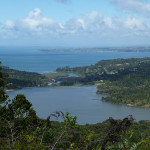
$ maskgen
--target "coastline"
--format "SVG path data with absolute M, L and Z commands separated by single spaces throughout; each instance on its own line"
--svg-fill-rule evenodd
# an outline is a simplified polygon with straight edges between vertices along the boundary
M 32 87 L 23 87 L 19 89 L 6 89 L 5 92 L 11 92 L 23 89 L 28 88 L 48 88 L 61 87 L 90 87 L 91 86 L 91 87 L 95 86 L 96 88 L 96 85 L 81 85 L 79 83 L 79 85 L 65 86 L 48 86 L 38 87 L 40 86 Z
M 92 86 L 98 87 L 95 85 L 82 85 L 78 84 L 80 85 L 66 86 L 52 86 L 38 87 L 26 87 L 20 88 L 22 89 L 27 88 L 53 88 L 56 87 L 54 88 L 59 87 L 85 87 L 83 86 L 90 87 L 88 86 L 94 87 Z M 101 101 L 113 104 L 122 105 L 131 107 L 135 107 L 139 108 L 137 107 L 142 108 L 148 108 L 149 110 L 150 106 L 150 105 L 144 105 L 138 106 L 133 104 L 129 104 L 117 103 L 113 103 L 103 100 Z M 8 90 L 5 90 L 5 92 L 11 92 L 16 91 L 21 89 L 6 89 Z
M 139 106 L 132 104 L 124 104 L 131 107 L 135 107 L 146 108 L 150 108 L 150 105 L 143 105 Z
M 133 104 L 131 104 L 127 103 L 129 104 L 121 103 L 114 103 L 109 101 L 103 100 L 101 101 L 104 102 L 116 105 L 121 105 L 130 107 L 139 108 L 145 108 L 150 109 L 150 105 L 146 104 L 148 105 L 138 105 L 140 106 Z

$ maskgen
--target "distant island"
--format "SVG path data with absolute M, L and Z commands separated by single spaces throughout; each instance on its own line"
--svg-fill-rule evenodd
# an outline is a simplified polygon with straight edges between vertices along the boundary
M 142 47 L 111 47 L 95 48 L 72 48 L 68 49 L 70 48 L 64 49 L 66 48 L 62 49 L 42 49 L 39 51 L 44 52 L 107 52 L 105 51 L 112 52 L 116 52 L 114 51 L 119 52 L 150 52 L 150 47 L 144 47 L 140 46 Z

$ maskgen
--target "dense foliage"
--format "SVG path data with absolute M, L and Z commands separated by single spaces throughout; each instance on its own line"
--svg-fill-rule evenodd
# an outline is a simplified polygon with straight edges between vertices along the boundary
M 8 73 L 9 75 L 9 76 L 6 80 L 8 84 L 8 88 L 11 89 L 16 89 L 26 87 L 34 87 L 47 86 L 48 82 L 48 79 L 43 75 L 37 73 L 31 72 L 22 71 L 11 69 L 7 67 L 3 67 L 2 72 L 4 74 Z
M 61 111 L 50 114 L 45 120 L 40 119 L 36 116 L 36 112 L 33 110 L 32 105 L 26 98 L 24 95 L 18 94 L 14 99 L 10 100 L 5 91 L 6 86 L 5 77 L 1 72 L 1 67 L 0 70 L 0 118 L 0 149 L 5 150 L 13 149 L 20 150 L 44 150 L 51 149 L 49 150 L 60 149 L 72 149 L 76 150 L 81 149 L 92 150 L 90 149 L 97 150 L 99 149 L 104 150 L 112 149 L 119 150 L 148 150 L 150 147 L 149 142 L 150 144 L 150 121 L 140 121 L 139 123 L 135 123 L 131 115 L 127 117 L 122 120 L 116 120 L 112 118 L 102 123 L 94 125 L 89 125 L 81 126 L 76 124 L 78 118 L 70 116 L 69 112 L 64 115 Z M 54 122 L 51 120 L 55 117 L 56 118 L 62 117 L 64 121 L 63 123 Z
M 3 75 L 8 74 L 9 74 L 9 77 L 7 78 L 6 79 L 8 87 L 6 88 L 11 89 L 18 89 L 26 87 L 45 87 L 49 85 L 51 82 L 53 86 L 58 84 L 54 81 L 61 79 L 59 78 L 63 78 L 68 77 L 68 74 L 64 73 L 49 73 L 41 74 L 33 72 L 21 71 L 9 68 L 10 67 L 3 67 L 2 72 Z
M 121 59 L 107 60 L 103 60 L 99 62 L 94 65 L 82 67 L 69 68 L 71 67 L 59 68 L 56 70 L 59 72 L 72 72 L 77 74 L 80 76 L 77 78 L 73 78 L 63 79 L 62 81 L 62 85 L 66 85 L 83 84 L 81 85 L 90 84 L 97 84 L 98 92 L 97 90 L 98 95 L 99 93 L 108 95 L 102 98 L 104 99 L 102 100 L 114 103 L 125 104 L 139 106 L 149 107 L 150 105 L 150 73 L 150 58 L 134 58 L 130 59 Z

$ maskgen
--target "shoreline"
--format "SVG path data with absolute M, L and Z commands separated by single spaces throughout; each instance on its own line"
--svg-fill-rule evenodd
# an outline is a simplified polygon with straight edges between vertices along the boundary
M 150 109 L 150 105 L 144 105 L 138 106 L 133 104 L 129 104 L 128 102 L 128 104 L 122 103 L 115 103 L 108 101 L 102 100 L 102 102 L 111 103 L 109 104 L 117 105 L 121 105 L 131 107 L 137 108 Z M 100 95 L 101 95 L 101 94 L 100 93 Z
M 145 105 L 139 106 L 132 104 L 126 104 L 127 106 L 134 107 L 146 108 L 150 108 L 150 105 Z
M 8 89 L 4 91 L 7 92 L 12 92 L 20 89 Z
M 71 86 L 52 86 L 38 87 L 24 87 L 20 89 L 8 89 L 4 91 L 7 92 L 12 92 L 26 88 L 53 88 L 60 87 L 58 88 L 63 87 L 90 87 L 88 86 L 94 87 L 92 86 L 98 87 L 95 85 L 75 85 Z M 140 108 L 145 108 L 150 109 L 150 105 L 147 105 L 137 106 L 133 104 L 125 104 L 117 103 L 119 104 L 115 103 L 108 102 L 104 100 L 105 101 L 101 100 L 104 102 L 110 103 L 113 104 L 117 105 L 116 104 L 118 105 L 122 105 L 130 107 L 134 107 L 135 109 L 135 107 Z
M 17 89 L 6 89 L 5 92 L 11 92 L 24 89 L 29 88 L 50 88 L 63 87 L 91 87 L 89 86 L 94 87 L 92 86 L 98 87 L 95 85 L 78 85 L 68 86 L 70 85 L 66 86 L 61 86 L 57 85 L 59 86 L 50 86 L 38 87 L 39 86 L 35 87 L 25 87 Z

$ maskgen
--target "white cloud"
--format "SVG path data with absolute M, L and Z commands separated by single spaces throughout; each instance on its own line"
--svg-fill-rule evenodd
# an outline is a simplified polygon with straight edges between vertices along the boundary
M 147 25 L 145 20 L 141 19 L 137 19 L 132 17 L 128 17 L 124 24 L 125 24 L 125 28 L 126 27 L 129 29 L 134 30 L 138 29 L 136 30 L 144 31 L 148 29 Z
M 5 27 L 9 29 L 10 29 L 14 28 L 15 24 L 13 21 L 9 20 L 8 19 L 5 23 Z
M 117 6 L 122 9 L 124 9 L 133 13 L 137 13 L 145 16 L 148 17 L 150 16 L 150 3 L 148 1 L 142 0 L 111 0 L 112 2 L 113 3 Z
M 14 39 L 25 40 L 29 40 L 36 39 L 35 41 L 39 42 L 40 41 L 54 41 L 58 41 L 58 43 L 62 43 L 62 41 L 65 41 L 71 43 L 70 41 L 77 41 L 81 42 L 86 40 L 85 44 L 86 42 L 87 44 L 87 40 L 95 42 L 95 41 L 99 42 L 100 40 L 103 41 L 108 41 L 108 39 L 111 39 L 110 43 L 111 42 L 116 39 L 116 41 L 121 39 L 125 37 L 128 42 L 130 38 L 134 39 L 138 38 L 149 37 L 150 39 L 150 28 L 148 24 L 146 19 L 144 19 L 133 17 L 130 16 L 125 19 L 124 20 L 116 17 L 107 17 L 95 11 L 94 11 L 79 18 L 69 20 L 64 24 L 57 22 L 53 19 L 42 16 L 41 10 L 37 7 L 34 11 L 30 11 L 28 15 L 24 18 L 16 21 L 7 20 L 0 29 L 0 39 Z
M 41 15 L 41 10 L 39 8 L 35 8 L 35 10 L 34 11 L 30 11 L 28 15 L 29 18 L 39 17 L 37 16 Z
M 43 17 L 41 14 L 41 10 L 38 8 L 37 7 L 34 11 L 30 11 L 27 17 L 19 20 L 15 22 L 10 21 L 6 21 L 5 26 L 6 28 L 10 28 L 14 29 L 14 31 L 27 32 L 33 33 L 35 34 L 40 32 L 46 34 L 43 32 L 53 32 L 51 33 L 57 32 L 57 31 L 62 29 L 63 28 L 61 24 L 57 22 L 50 18 Z
M 105 17 L 97 12 L 95 11 L 92 12 L 86 15 L 81 18 L 76 19 L 72 20 L 70 20 L 66 23 L 65 27 L 66 31 L 70 32 L 71 33 L 75 33 L 73 34 L 81 32 L 83 33 L 81 34 L 86 33 L 84 34 L 90 33 L 90 34 L 92 33 L 93 34 L 105 31 L 107 29 L 115 28 L 114 27 L 114 25 L 112 21 L 112 18 L 106 17 Z

